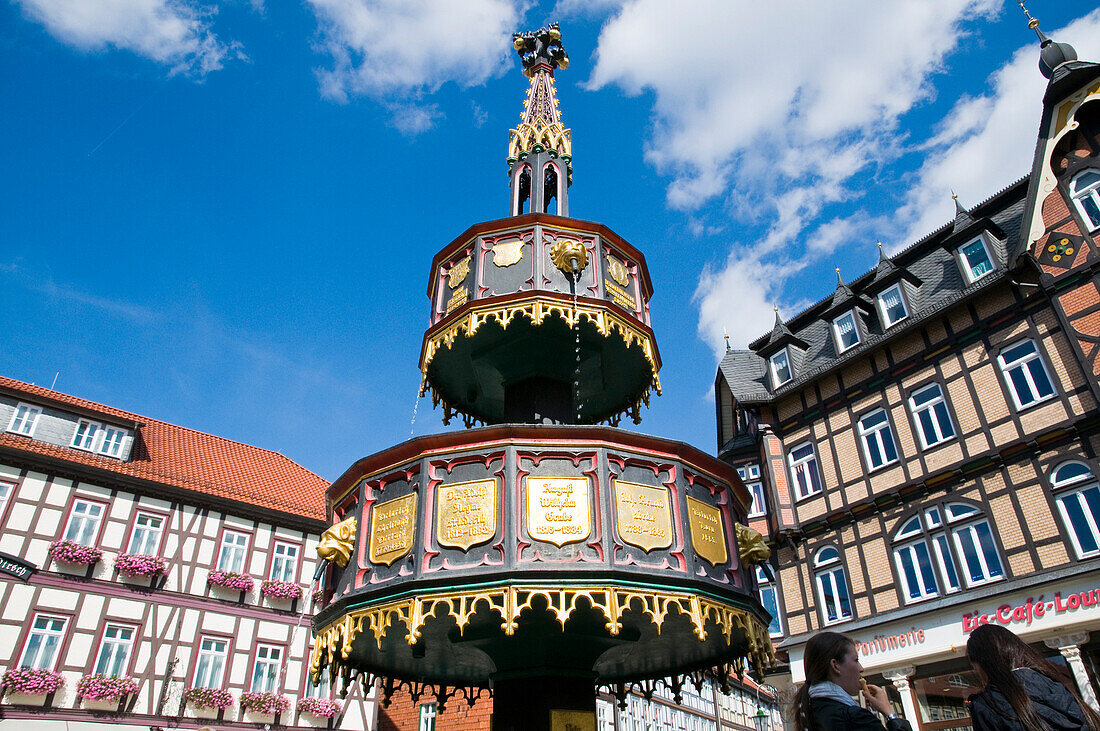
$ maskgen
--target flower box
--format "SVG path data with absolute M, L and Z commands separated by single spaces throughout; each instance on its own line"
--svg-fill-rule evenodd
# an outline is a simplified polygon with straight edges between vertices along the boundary
M 296 600 L 302 596 L 303 590 L 299 584 L 292 582 L 287 582 L 272 580 L 267 580 L 262 582 L 260 592 L 264 596 L 270 599 L 289 600 Z
M 162 575 L 166 572 L 168 564 L 167 559 L 155 555 L 122 553 L 117 556 L 114 563 L 116 569 L 121 573 L 130 577 L 154 577 Z
M 93 674 L 82 677 L 77 685 L 76 694 L 79 699 L 95 701 L 104 701 L 116 703 L 125 696 L 133 695 L 138 691 L 139 685 L 136 679 L 126 676 L 110 676 L 99 674 Z
M 228 689 L 216 688 L 194 687 L 184 691 L 184 697 L 186 701 L 196 708 L 224 709 L 232 706 L 236 700 Z
M 304 714 L 308 714 L 318 718 L 322 718 L 329 719 L 335 716 L 342 708 L 342 703 L 338 700 L 326 698 L 314 697 L 300 698 L 297 704 L 298 711 Z
M 254 587 L 254 578 L 248 574 L 215 570 L 208 573 L 208 585 L 245 592 L 251 591 Z
M 97 548 L 85 545 L 69 540 L 59 540 L 50 543 L 49 554 L 52 561 L 84 565 L 93 565 L 99 562 L 102 556 L 102 551 Z
M 241 708 L 247 712 L 265 715 L 272 715 L 284 713 L 290 709 L 290 700 L 283 695 L 275 692 L 262 692 L 258 693 L 246 692 L 241 694 L 240 703 Z
M 55 692 L 64 685 L 64 677 L 59 673 L 48 669 L 28 668 L 13 668 L 6 671 L 0 679 L 0 687 L 5 695 L 15 693 L 33 696 L 47 695 Z

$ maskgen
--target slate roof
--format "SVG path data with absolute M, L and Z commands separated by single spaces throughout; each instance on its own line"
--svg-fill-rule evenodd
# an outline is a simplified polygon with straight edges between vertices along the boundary
M 24 400 L 79 412 L 91 412 L 137 427 L 130 460 L 125 462 L 77 449 L 57 446 L 12 433 L 0 433 L 0 448 L 38 455 L 76 467 L 82 466 L 174 487 L 319 521 L 326 520 L 324 500 L 327 481 L 279 453 L 142 416 L 48 389 L 0 376 L 0 389 L 18 395 Z
M 863 320 L 862 343 L 838 355 L 831 329 L 836 291 L 783 323 L 792 336 L 808 344 L 804 354 L 792 353 L 794 379 L 774 390 L 766 373 L 766 360 L 755 351 L 768 351 L 775 338 L 774 330 L 749 344 L 750 350 L 728 350 L 718 368 L 740 403 L 757 403 L 769 401 L 777 395 L 794 390 L 835 367 L 854 360 L 888 340 L 906 332 L 955 303 L 1006 279 L 1006 259 L 1021 235 L 1022 218 L 1029 177 L 1024 177 L 967 212 L 961 212 L 951 221 L 888 259 L 883 259 L 872 269 L 846 286 L 853 294 L 852 305 L 875 301 L 869 293 L 884 290 L 883 279 L 892 278 L 896 268 L 908 274 L 905 293 L 910 317 L 884 333 L 877 313 Z M 995 271 L 972 284 L 967 283 L 955 257 L 957 247 L 973 239 L 985 227 L 997 238 L 991 243 L 997 266 Z

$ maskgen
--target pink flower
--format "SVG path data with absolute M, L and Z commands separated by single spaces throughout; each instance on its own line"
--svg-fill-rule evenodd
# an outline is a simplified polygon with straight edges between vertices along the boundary
M 115 558 L 115 567 L 119 572 L 132 577 L 150 577 L 160 575 L 166 572 L 168 564 L 167 559 L 154 555 L 121 553 Z
M 333 699 L 314 697 L 300 698 L 297 705 L 298 709 L 301 713 L 307 713 L 319 718 L 331 718 L 337 714 L 342 708 L 342 702 Z
M 267 581 L 263 581 L 260 590 L 262 595 L 271 599 L 296 600 L 302 595 L 302 587 L 296 583 L 271 580 Z
M 215 586 L 247 592 L 252 590 L 254 586 L 254 580 L 252 576 L 247 574 L 215 570 L 208 573 L 208 584 Z
M 230 690 L 218 688 L 193 687 L 184 692 L 184 698 L 195 707 L 204 708 L 224 709 L 233 706 L 234 698 Z
M 290 709 L 290 700 L 279 693 L 271 692 L 256 693 L 246 692 L 241 694 L 240 705 L 244 710 L 256 713 L 272 715 L 284 713 Z
M 64 685 L 64 677 L 59 673 L 48 669 L 30 668 L 14 668 L 6 671 L 0 679 L 0 687 L 6 693 L 21 693 L 29 695 L 46 695 L 55 692 Z
M 102 551 L 97 548 L 85 545 L 69 540 L 58 540 L 50 544 L 49 554 L 53 561 L 87 565 L 92 565 L 98 562 L 102 556 Z
M 100 674 L 93 674 L 82 677 L 77 686 L 76 693 L 77 697 L 92 700 L 116 701 L 125 696 L 133 695 L 138 691 L 139 685 L 136 679 L 126 676 L 108 676 Z

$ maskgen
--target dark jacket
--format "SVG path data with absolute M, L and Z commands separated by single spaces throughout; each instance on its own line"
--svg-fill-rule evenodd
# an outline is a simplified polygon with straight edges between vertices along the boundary
M 884 726 L 877 713 L 856 705 L 850 705 L 828 698 L 810 698 L 809 710 L 810 716 L 810 728 L 814 731 L 884 731 L 911 731 L 911 725 L 902 718 L 888 720 Z
M 1014 676 L 1033 703 L 1037 712 L 1049 728 L 1055 731 L 1088 731 L 1089 727 L 1085 714 L 1077 701 L 1062 683 L 1034 670 L 1025 668 L 1014 671 Z M 1004 694 L 991 686 L 980 693 L 971 695 L 967 702 L 975 731 L 1022 731 L 1024 727 Z

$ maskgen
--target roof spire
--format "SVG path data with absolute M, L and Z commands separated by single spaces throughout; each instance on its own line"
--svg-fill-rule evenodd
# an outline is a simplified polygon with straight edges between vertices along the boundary
M 530 83 L 519 126 L 510 130 L 508 155 L 512 192 L 512 216 L 524 213 L 525 204 L 530 200 L 530 212 L 551 212 L 550 201 L 557 198 L 557 215 L 568 216 L 567 190 L 572 178 L 571 131 L 562 125 L 554 83 L 554 70 L 568 68 L 568 58 L 561 43 L 561 33 L 556 22 L 536 31 L 513 34 L 513 45 L 520 57 Z
M 1068 44 L 1055 42 L 1045 35 L 1039 26 L 1039 20 L 1031 16 L 1023 0 L 1018 0 L 1018 3 L 1028 20 L 1028 27 L 1034 30 L 1040 41 L 1040 52 L 1039 67 L 1043 76 L 1050 79 L 1055 69 L 1063 63 L 1076 60 L 1077 56 L 1075 49 Z
M 723 331 L 723 336 L 725 343 L 725 347 L 726 351 L 730 351 L 730 347 L 729 336 L 724 326 Z
M 835 271 L 837 276 L 837 288 L 847 286 L 843 279 L 841 275 L 841 271 L 839 267 L 836 267 Z
M 888 257 L 886 256 L 882 241 L 877 242 L 877 246 L 879 254 L 879 263 L 887 261 Z
M 783 323 L 781 316 L 780 317 L 778 306 L 774 304 L 775 320 L 774 326 L 781 326 Z

